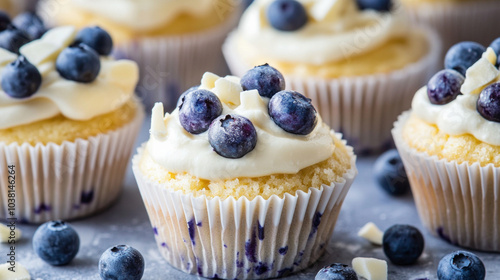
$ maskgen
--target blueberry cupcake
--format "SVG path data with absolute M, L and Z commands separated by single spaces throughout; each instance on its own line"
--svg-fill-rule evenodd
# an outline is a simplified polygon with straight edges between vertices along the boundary
M 253 66 L 268 62 L 284 74 L 287 79 L 287 87 L 303 93 L 310 98 L 326 122 L 335 130 L 341 132 L 348 141 L 358 152 L 362 153 L 379 150 L 390 143 L 390 131 L 394 120 L 402 110 L 409 108 L 413 92 L 431 75 L 439 53 L 439 40 L 431 30 L 412 26 L 398 13 L 390 11 L 389 1 L 370 1 L 371 5 L 362 5 L 353 0 L 325 1 L 289 0 L 255 0 L 244 13 L 237 29 L 228 37 L 223 48 L 226 59 L 231 70 L 235 74 L 240 75 Z
M 500 6 L 497 0 L 399 0 L 402 6 L 412 19 L 417 22 L 429 25 L 438 32 L 443 41 L 444 52 L 454 44 L 466 40 L 475 41 L 484 44 L 488 44 L 498 35 L 498 31 L 493 27 L 497 25 L 497 15 L 500 14 Z
M 109 206 L 118 195 L 137 132 L 144 117 L 143 108 L 134 97 L 134 90 L 139 77 L 137 63 L 127 60 L 115 60 L 109 57 L 112 46 L 109 36 L 104 30 L 97 28 L 86 28 L 79 31 L 73 27 L 68 26 L 51 29 L 39 39 L 19 47 L 15 28 L 0 32 L 1 44 L 10 48 L 0 48 L 0 113 L 3 117 L 0 121 L 0 191 L 0 219 L 13 218 L 26 222 L 35 223 L 58 219 L 72 219 L 87 216 Z M 12 212 L 8 205 L 8 195 L 15 190 L 16 207 Z M 5 38 L 11 38 L 11 42 L 5 42 Z M 15 174 L 15 179 L 11 179 L 11 174 Z
M 137 90 L 149 110 L 156 101 L 162 101 L 169 110 L 174 108 L 179 95 L 191 85 L 199 82 L 199 78 L 207 68 L 220 72 L 228 71 L 221 52 L 221 46 L 227 34 L 234 26 L 240 13 L 240 1 L 224 0 L 143 0 L 139 1 L 121 0 L 108 1 L 96 0 L 69 0 L 62 3 L 58 0 L 44 0 L 39 7 L 39 13 L 54 25 L 69 24 L 81 27 L 91 25 L 98 25 L 108 30 L 115 41 L 116 48 L 115 55 L 137 61 L 141 70 L 141 77 Z
M 462 42 L 452 47 L 448 52 L 445 59 L 445 68 L 430 79 L 426 87 L 421 88 L 415 95 L 411 111 L 401 114 L 392 132 L 406 169 L 422 222 L 432 233 L 455 245 L 486 251 L 500 251 L 500 242 L 497 237 L 500 231 L 500 207 L 498 201 L 500 170 L 500 74 L 498 67 L 498 56 L 500 52 L 500 38 L 487 49 L 475 42 Z
M 305 268 L 320 257 L 330 239 L 343 201 L 357 172 L 352 149 L 324 123 L 309 100 L 298 92 L 285 90 L 283 76 L 273 68 L 267 65 L 252 70 L 241 79 L 234 76 L 220 77 L 211 73 L 204 74 L 200 86 L 189 90 L 180 98 L 178 108 L 171 113 L 164 114 L 162 103 L 156 103 L 152 113 L 151 136 L 133 159 L 133 170 L 152 224 L 158 246 L 163 256 L 172 266 L 189 273 L 211 278 L 236 279 L 258 279 L 280 277 Z

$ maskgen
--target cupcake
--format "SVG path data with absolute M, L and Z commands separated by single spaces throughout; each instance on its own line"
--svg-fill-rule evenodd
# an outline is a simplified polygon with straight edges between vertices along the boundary
M 497 237 L 500 231 L 500 205 L 498 201 L 500 170 L 500 85 L 500 74 L 497 57 L 500 52 L 500 43 L 495 50 L 491 46 L 483 54 L 484 47 L 472 42 L 464 42 L 456 45 L 446 54 L 446 68 L 432 77 L 427 86 L 422 88 L 415 94 L 411 110 L 402 114 L 396 123 L 392 132 L 406 169 L 420 217 L 424 225 L 434 234 L 453 244 L 469 248 L 488 251 L 500 252 L 500 242 Z
M 164 258 L 173 266 L 185 272 L 211 278 L 236 279 L 258 279 L 280 277 L 305 268 L 320 257 L 330 239 L 343 201 L 357 172 L 352 148 L 325 124 L 308 99 L 298 92 L 284 90 L 283 77 L 274 69 L 267 65 L 253 70 L 241 80 L 234 76 L 220 77 L 211 73 L 204 74 L 200 86 L 187 91 L 180 99 L 178 108 L 165 115 L 161 103 L 157 103 L 152 111 L 151 138 L 139 150 L 133 161 L 133 170 L 150 219 L 158 246 Z
M 149 110 L 156 101 L 162 101 L 168 109 L 174 109 L 176 101 L 181 93 L 197 82 L 206 69 L 223 72 L 227 69 L 220 49 L 226 35 L 234 26 L 240 13 L 239 1 L 223 0 L 115 0 L 111 1 L 91 0 L 69 0 L 62 3 L 58 0 L 45 0 L 39 7 L 39 13 L 53 25 L 69 24 L 81 27 L 95 24 L 108 30 L 114 39 L 116 47 L 115 56 L 128 58 L 138 62 L 141 72 L 141 77 L 137 90 Z
M 400 0 L 402 6 L 412 19 L 420 23 L 426 24 L 434 28 L 439 34 L 443 41 L 443 50 L 446 50 L 454 44 L 465 40 L 478 42 L 485 45 L 495 38 L 498 34 L 497 29 L 492 27 L 497 25 L 497 16 L 500 12 L 500 6 L 497 0 Z
M 4 116 L 0 120 L 0 189 L 3 194 L 0 200 L 0 219 L 15 218 L 23 222 L 38 223 L 58 219 L 66 220 L 87 216 L 109 206 L 118 196 L 136 135 L 144 117 L 143 108 L 134 97 L 134 91 L 138 78 L 138 68 L 135 62 L 127 60 L 115 60 L 107 56 L 111 48 L 110 41 L 101 39 L 108 34 L 102 29 L 88 28 L 79 31 L 72 26 L 53 28 L 39 39 L 26 44 L 18 49 L 14 49 L 15 44 L 9 44 L 10 50 L 0 48 L 0 114 Z M 15 205 L 9 204 L 11 196 L 15 196 Z M 3 32 L 15 32 L 9 29 Z
M 341 132 L 359 153 L 374 152 L 391 144 L 390 133 L 392 123 L 399 113 L 410 107 L 412 93 L 431 75 L 440 51 L 439 40 L 431 30 L 412 26 L 398 13 L 388 12 L 389 7 L 378 7 L 384 11 L 375 10 L 369 7 L 358 7 L 355 0 L 324 1 L 290 0 L 255 0 L 245 12 L 237 29 L 231 33 L 224 45 L 223 50 L 230 69 L 235 74 L 240 75 L 253 66 L 268 62 L 273 65 L 287 77 L 287 87 L 301 92 L 312 99 L 314 104 L 324 119 L 334 130 Z

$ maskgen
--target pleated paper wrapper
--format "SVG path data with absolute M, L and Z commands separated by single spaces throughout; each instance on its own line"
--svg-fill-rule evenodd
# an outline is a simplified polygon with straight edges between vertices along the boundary
M 85 139 L 78 139 L 72 142 L 66 141 L 59 145 L 53 143 L 32 145 L 27 143 L 21 144 L 14 143 L 10 144 L 0 143 L 0 219 L 15 218 L 20 222 L 33 223 L 40 223 L 52 220 L 67 220 L 89 216 L 109 206 L 118 196 L 122 188 L 122 183 L 131 154 L 137 134 L 144 118 L 143 106 L 138 106 L 136 115 L 131 122 L 116 130 L 104 133 Z M 15 208 L 12 213 L 8 206 L 8 189 L 15 189 Z M 15 183 L 13 188 L 9 188 L 9 165 L 15 165 Z
M 238 199 L 230 198 L 223 200 L 219 198 L 195 197 L 191 194 L 184 194 L 179 191 L 173 191 L 151 180 L 140 171 L 139 163 L 143 148 L 139 148 L 139 153 L 133 158 L 133 170 L 154 230 L 156 241 L 162 255 L 173 267 L 188 273 L 211 278 L 234 279 L 262 279 L 280 277 L 304 269 L 320 257 L 329 241 L 344 199 L 357 173 L 355 158 L 351 147 L 351 168 L 343 177 L 342 181 L 333 183 L 329 186 L 324 185 L 319 188 L 311 187 L 308 193 L 300 191 L 295 195 L 285 194 L 283 198 L 273 196 L 267 200 L 259 196 L 251 201 L 243 197 Z
M 436 69 L 441 50 L 440 40 L 435 32 L 429 29 L 423 28 L 430 45 L 430 49 L 426 56 L 402 69 L 393 71 L 387 74 L 381 74 L 351 77 L 342 77 L 334 79 L 324 79 L 311 77 L 285 76 L 287 88 L 297 91 L 312 99 L 313 104 L 326 123 L 334 130 L 342 133 L 350 145 L 354 147 L 355 153 L 361 155 L 375 153 L 388 148 L 393 144 L 390 133 L 393 123 L 401 112 L 410 108 L 412 98 L 421 85 L 426 83 Z M 223 47 L 224 54 L 232 73 L 241 77 L 245 72 L 254 67 L 254 65 L 248 65 L 241 59 L 234 46 L 234 36 L 230 36 Z
M 410 115 L 407 111 L 399 117 L 392 132 L 399 152 L 402 158 L 409 179 L 419 215 L 423 223 L 431 233 L 454 245 L 479 250 L 500 252 L 500 168 L 490 164 L 483 167 L 478 163 L 459 163 L 423 153 L 409 147 L 402 137 L 402 130 Z

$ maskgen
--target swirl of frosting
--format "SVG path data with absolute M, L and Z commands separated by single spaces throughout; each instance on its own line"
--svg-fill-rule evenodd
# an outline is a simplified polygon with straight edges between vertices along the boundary
M 167 24 L 173 20 L 179 15 L 184 13 L 194 15 L 201 15 L 209 13 L 211 9 L 217 5 L 215 0 L 104 0 L 71 0 L 74 5 L 82 9 L 106 18 L 114 22 L 128 27 L 138 31 L 153 29 Z
M 408 22 L 395 14 L 383 13 L 371 10 L 360 11 L 353 0 L 298 0 L 306 9 L 309 15 L 309 20 L 305 26 L 298 30 L 291 32 L 285 32 L 274 29 L 269 23 L 266 16 L 268 7 L 273 0 L 255 0 L 253 4 L 247 9 L 243 15 L 236 33 L 238 46 L 241 54 L 251 58 L 257 58 L 262 57 L 285 62 L 319 65 L 326 63 L 340 61 L 367 53 L 383 45 L 391 39 L 403 36 L 408 32 Z
M 286 132 L 275 124 L 269 116 L 267 106 L 270 99 L 261 97 L 257 90 L 243 91 L 237 77 L 231 76 L 219 78 L 208 72 L 202 80 L 201 88 L 208 89 L 215 93 L 223 103 L 223 114 L 230 114 L 234 113 L 248 118 L 253 124 L 257 131 L 257 144 L 254 150 L 243 157 L 238 159 L 227 159 L 214 152 L 208 140 L 208 132 L 195 135 L 188 133 L 180 124 L 178 116 L 178 108 L 164 117 L 162 103 L 157 104 L 153 109 L 152 119 L 151 136 L 146 148 L 154 161 L 171 172 L 180 173 L 188 173 L 203 179 L 216 180 L 240 177 L 254 177 L 285 173 L 290 174 L 295 173 L 306 167 L 328 159 L 334 151 L 334 144 L 330 128 L 318 117 L 318 123 L 312 132 L 308 136 L 296 135 Z M 212 82 L 207 82 L 207 76 L 212 76 Z
M 55 67 L 55 62 L 59 53 L 73 42 L 77 30 L 73 27 L 59 27 L 49 31 L 41 38 L 23 46 L 20 51 L 28 60 L 37 67 L 42 75 L 42 83 L 40 88 L 33 96 L 22 99 L 13 98 L 0 90 L 0 116 L 0 129 L 10 128 L 50 118 L 61 114 L 70 119 L 77 120 L 88 120 L 92 118 L 115 110 L 123 105 L 132 98 L 139 74 L 137 64 L 128 60 L 115 60 L 105 57 L 101 57 L 101 70 L 96 80 L 89 84 L 80 83 L 64 79 L 60 76 Z M 0 74 L 7 64 L 17 59 L 17 55 L 0 48 Z

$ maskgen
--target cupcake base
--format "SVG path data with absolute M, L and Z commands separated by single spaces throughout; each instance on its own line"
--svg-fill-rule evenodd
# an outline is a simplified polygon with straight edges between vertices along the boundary
M 0 142 L 0 191 L 0 219 L 15 218 L 19 221 L 29 223 L 40 223 L 56 219 L 69 220 L 88 216 L 96 213 L 110 205 L 119 195 L 125 173 L 136 137 L 143 120 L 144 114 L 142 106 L 138 105 L 136 115 L 131 122 L 116 130 L 103 133 L 87 139 L 78 139 L 72 142 L 64 142 L 59 145 L 52 143 L 45 145 L 40 144 L 34 145 L 13 143 L 8 145 Z M 15 205 L 11 213 L 9 205 L 9 190 L 15 190 Z M 9 177 L 9 170 L 15 170 L 15 178 Z M 7 166 L 14 166 L 12 169 Z
M 350 170 L 344 174 L 342 182 L 333 183 L 329 186 L 324 185 L 319 188 L 311 188 L 308 193 L 298 191 L 295 195 L 285 194 L 283 198 L 273 196 L 267 200 L 259 196 L 251 201 L 243 197 L 238 199 L 230 198 L 224 200 L 202 196 L 197 197 L 177 191 L 172 191 L 149 179 L 139 170 L 139 162 L 142 151 L 142 147 L 133 160 L 133 170 L 154 230 L 156 240 L 161 253 L 171 265 L 185 272 L 211 278 L 236 279 L 262 279 L 280 277 L 304 269 L 320 257 L 333 231 L 343 201 L 357 172 L 355 165 L 355 156 L 349 148 L 352 159 Z
M 392 132 L 395 142 L 404 164 L 409 179 L 419 215 L 423 223 L 432 234 L 440 237 L 450 243 L 459 246 L 478 250 L 500 252 L 500 168 L 490 164 L 482 167 L 479 163 L 469 163 L 465 162 L 460 164 L 423 153 L 409 147 L 402 137 L 403 127 L 410 116 L 410 112 L 405 112 L 397 121 Z

